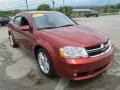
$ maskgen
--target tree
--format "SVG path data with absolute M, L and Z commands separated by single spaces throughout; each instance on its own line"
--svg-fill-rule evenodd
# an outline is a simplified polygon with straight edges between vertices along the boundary
M 22 10 L 10 10 L 6 11 L 0 11 L 0 16 L 13 16 L 17 14 L 18 13 L 22 12 Z
M 46 4 L 41 4 L 43 5 L 38 6 L 37 10 L 44 11 L 51 11 L 52 9 L 51 10 L 50 5 Z
M 72 7 L 68 6 L 63 6 L 65 7 L 61 7 L 57 10 L 59 11 L 70 17 L 73 12 L 73 11 Z
M 116 5 L 116 8 L 120 9 L 120 3 Z
M 109 6 L 107 5 L 103 7 L 103 13 L 114 13 L 119 11 L 117 7 L 116 9 L 116 6 L 111 5 Z
M 103 7 L 103 13 L 107 13 L 108 11 L 108 6 L 107 5 Z
M 118 12 L 119 10 L 117 8 L 113 7 L 114 8 L 110 8 L 109 11 L 111 13 Z

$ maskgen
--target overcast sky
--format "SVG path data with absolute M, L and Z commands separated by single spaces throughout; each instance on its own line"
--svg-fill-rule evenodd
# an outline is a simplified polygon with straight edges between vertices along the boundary
M 82 6 L 97 5 L 105 5 L 109 3 L 110 1 L 110 4 L 115 4 L 120 3 L 120 0 L 64 0 L 65 1 L 65 5 L 76 6 Z M 26 9 L 25 4 L 26 6 L 25 1 L 27 0 L 0 0 L 0 10 L 16 9 Z M 52 0 L 28 0 L 28 4 L 30 9 L 35 9 L 38 5 L 43 4 L 48 4 L 52 6 L 52 1 L 51 3 Z M 63 0 L 54 0 L 56 3 L 55 2 L 55 7 L 57 7 L 62 6 L 63 2 Z

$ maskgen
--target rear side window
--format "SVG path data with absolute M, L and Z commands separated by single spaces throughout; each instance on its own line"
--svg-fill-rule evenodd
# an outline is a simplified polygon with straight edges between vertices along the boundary
M 17 17 L 16 16 L 14 21 L 16 25 L 21 26 L 21 16 Z

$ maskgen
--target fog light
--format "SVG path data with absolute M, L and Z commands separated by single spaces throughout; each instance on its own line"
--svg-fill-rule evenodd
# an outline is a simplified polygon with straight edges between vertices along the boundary
M 77 75 L 77 73 L 74 73 L 73 76 L 76 77 Z

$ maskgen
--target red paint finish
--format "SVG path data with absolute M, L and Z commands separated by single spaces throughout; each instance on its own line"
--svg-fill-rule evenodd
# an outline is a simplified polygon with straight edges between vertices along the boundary
M 71 26 L 67 27 L 55 28 L 50 30 L 50 29 L 37 30 L 35 23 L 32 18 L 32 14 L 37 13 L 44 13 L 42 12 L 26 12 L 24 13 L 19 14 L 16 16 L 22 16 L 26 17 L 29 22 L 29 23 L 31 30 L 32 31 L 22 31 L 20 26 L 16 25 L 12 20 L 9 24 L 9 32 L 13 34 L 14 37 L 16 42 L 22 47 L 33 54 L 35 57 L 35 53 L 34 51 L 37 46 L 41 46 L 45 48 L 49 54 L 51 56 L 54 67 L 55 73 L 60 76 L 65 77 L 71 80 L 80 80 L 94 77 L 101 73 L 105 71 L 111 66 L 113 59 L 114 53 L 114 49 L 113 47 L 106 53 L 102 55 L 94 57 L 80 58 L 73 59 L 69 58 L 65 58 L 61 57 L 59 53 L 59 49 L 66 46 L 71 46 L 84 47 L 89 47 L 97 45 L 99 45 L 106 42 L 108 40 L 108 36 L 106 34 L 99 32 L 87 27 L 80 25 Z M 76 73 L 82 73 L 80 72 L 85 73 L 78 77 L 74 77 L 73 74 Z M 49 11 L 48 13 L 50 13 Z
M 72 59 L 68 59 L 67 58 L 65 67 L 61 67 L 63 68 L 65 72 L 63 72 L 64 76 L 69 77 L 69 79 L 74 80 L 80 80 L 90 78 L 98 75 L 99 74 L 100 74 L 108 69 L 111 65 L 113 61 L 113 55 L 114 57 L 113 52 L 113 47 L 110 52 L 105 54 L 105 55 L 92 58 L 86 58 L 74 60 L 75 61 L 74 64 Z M 88 72 L 86 75 L 79 77 L 76 78 L 72 77 L 75 72 L 77 73 L 82 72 Z M 98 69 L 100 70 L 97 70 Z

